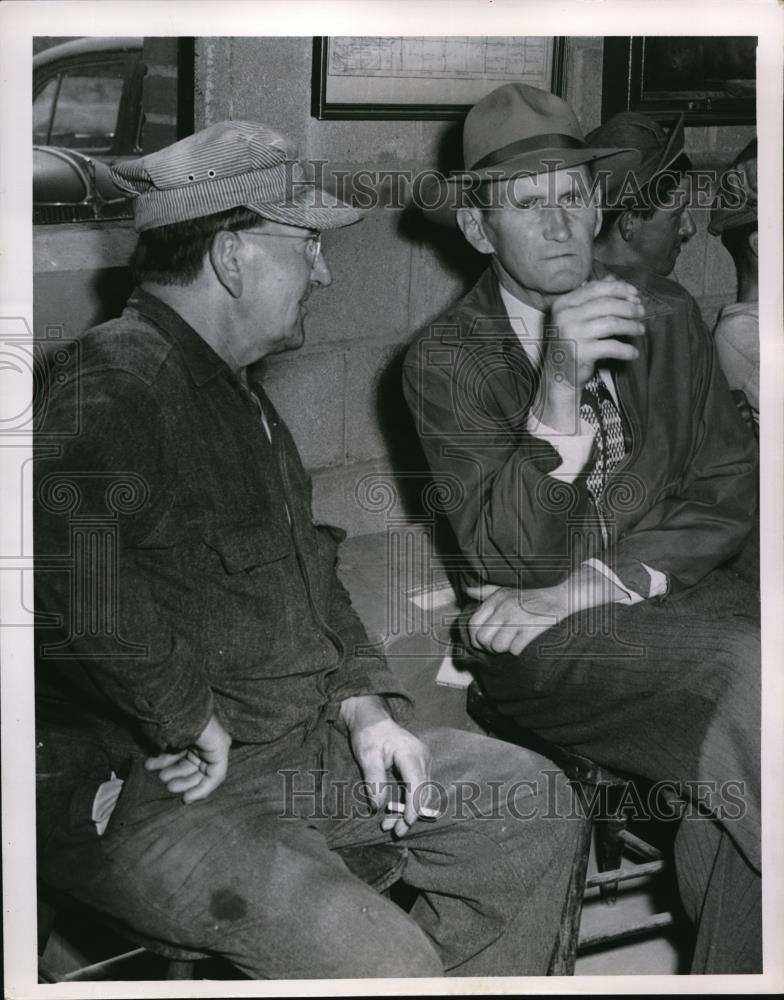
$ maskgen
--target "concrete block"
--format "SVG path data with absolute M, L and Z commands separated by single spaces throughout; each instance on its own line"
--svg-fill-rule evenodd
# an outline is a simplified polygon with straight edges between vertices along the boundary
M 712 160 L 712 150 L 709 137 L 710 128 L 704 127 L 692 127 L 685 128 L 684 135 L 684 148 L 691 161 L 694 168 L 703 168 L 710 165 Z
M 194 124 L 196 130 L 232 117 L 233 90 L 231 68 L 231 54 L 232 38 L 197 37 L 195 41 L 194 66 L 195 70 L 194 91 Z
M 702 298 L 699 302 L 701 312 L 704 320 L 711 331 L 714 329 L 719 312 L 724 305 L 735 301 L 735 294 L 720 294 L 722 295 L 707 296 Z
M 697 300 L 704 294 L 705 278 L 705 261 L 707 240 L 711 238 L 707 235 L 706 224 L 707 220 L 700 216 L 705 214 L 699 212 L 694 214 L 697 231 L 690 241 L 682 248 L 678 261 L 671 277 L 683 285 Z
M 727 301 L 734 301 L 737 278 L 734 263 L 731 256 L 722 243 L 720 238 L 708 235 L 705 271 L 705 287 L 704 292 L 705 296 L 716 295 L 723 295 L 728 296 Z
M 420 140 L 422 132 L 417 122 L 395 121 L 320 121 L 311 119 L 308 134 L 308 155 L 333 161 L 352 163 L 359 166 L 377 168 L 398 166 L 421 162 Z
M 597 38 L 569 38 L 567 42 L 567 77 L 565 98 L 573 109 L 585 134 L 601 124 L 603 39 Z
M 385 454 L 389 448 L 384 432 L 397 422 L 396 418 L 405 407 L 399 380 L 389 370 L 396 353 L 395 347 L 382 341 L 369 344 L 353 343 L 346 352 L 346 459 L 351 462 L 373 459 Z
M 419 238 L 412 247 L 411 287 L 408 326 L 413 331 L 421 328 L 469 289 L 487 265 L 488 259 L 475 252 L 465 240 L 457 228 L 437 227 L 422 220 L 418 222 L 416 234 Z
M 716 166 L 723 167 L 730 163 L 734 158 L 757 134 L 754 125 L 747 126 L 717 126 L 710 129 L 710 135 L 712 158 Z
M 342 462 L 344 453 L 344 359 L 342 353 L 320 352 L 293 354 L 268 360 L 265 367 L 264 382 L 265 388 L 278 411 L 292 433 L 306 467 L 310 468 L 334 466 Z
M 324 233 L 322 245 L 324 254 L 333 276 L 333 285 L 327 289 L 315 290 L 309 302 L 307 333 L 310 342 L 389 337 L 390 341 L 407 333 L 410 274 L 410 244 L 398 234 L 399 213 L 380 211 L 369 216 L 359 224 L 343 229 Z
M 399 517 L 401 509 L 396 500 L 394 474 L 389 465 L 383 461 L 357 463 L 330 470 L 320 470 L 313 473 L 313 508 L 315 521 L 336 525 L 344 529 L 350 536 L 385 531 L 390 514 L 396 512 Z
M 258 121 L 284 132 L 300 146 L 300 155 L 307 155 L 310 101 L 312 37 L 236 37 L 232 39 L 231 56 L 232 119 Z

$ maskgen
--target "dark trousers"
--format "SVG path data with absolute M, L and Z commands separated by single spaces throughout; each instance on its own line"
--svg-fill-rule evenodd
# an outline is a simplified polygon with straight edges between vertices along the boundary
M 39 732 L 39 816 L 51 816 L 39 828 L 39 875 L 48 883 L 162 941 L 224 956 L 252 979 L 464 975 L 545 975 L 555 942 L 580 825 L 570 820 L 571 802 L 564 776 L 539 756 L 475 734 L 441 728 L 420 734 L 432 752 L 432 777 L 442 816 L 432 823 L 418 822 L 401 841 L 380 830 L 380 816 L 370 814 L 358 783 L 361 777 L 345 736 L 332 728 L 324 740 L 303 747 L 300 756 L 270 768 L 258 746 L 233 748 L 227 780 L 206 800 L 185 806 L 135 757 L 104 836 L 98 837 L 89 813 L 97 784 L 123 765 L 109 746 L 95 747 L 65 734 Z M 410 915 L 350 872 L 337 850 L 391 844 L 408 851 L 402 879 L 419 892 Z M 62 790 L 73 778 L 81 752 L 85 779 L 63 797 Z M 66 811 L 58 820 L 54 814 L 58 796 Z
M 478 654 L 476 672 L 484 691 L 505 713 L 550 741 L 569 747 L 609 767 L 656 782 L 668 781 L 689 803 L 675 841 L 675 861 L 683 904 L 697 931 L 692 971 L 702 973 L 761 972 L 760 847 L 760 676 L 759 609 L 756 593 L 735 575 L 718 569 L 693 588 L 631 606 L 614 605 L 572 616 L 531 642 L 521 656 Z

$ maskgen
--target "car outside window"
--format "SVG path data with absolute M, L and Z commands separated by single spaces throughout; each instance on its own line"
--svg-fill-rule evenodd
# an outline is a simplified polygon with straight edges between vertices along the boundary
M 48 137 L 42 140 L 35 138 L 39 144 L 55 145 L 94 154 L 109 153 L 112 149 L 116 132 L 125 75 L 125 66 L 123 61 L 76 67 L 66 70 L 61 74 Z M 49 83 L 40 97 L 48 90 Z
M 44 87 L 35 98 L 33 104 L 33 143 L 39 145 L 48 144 L 55 97 L 57 93 L 59 78 L 53 77 L 47 81 Z

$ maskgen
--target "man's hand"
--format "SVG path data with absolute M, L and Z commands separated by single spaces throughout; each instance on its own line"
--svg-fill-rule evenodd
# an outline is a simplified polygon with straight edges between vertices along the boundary
M 397 837 L 403 837 L 429 805 L 430 751 L 424 743 L 396 723 L 389 715 L 381 699 L 375 696 L 345 698 L 341 705 L 341 717 L 349 729 L 352 748 L 365 780 L 369 785 L 374 804 L 378 810 L 383 809 L 388 798 L 389 782 L 389 771 L 393 770 L 406 789 L 403 815 L 386 816 L 380 825 L 384 831 L 392 830 Z
M 529 644 L 549 628 L 557 624 L 568 614 L 566 589 L 563 583 L 550 588 L 525 590 L 503 587 L 496 589 L 480 606 L 468 621 L 468 629 L 472 641 L 477 647 L 493 653 L 520 655 Z
M 607 360 L 632 361 L 638 357 L 638 348 L 618 338 L 643 336 L 646 328 L 643 319 L 645 310 L 636 287 L 609 275 L 602 279 L 589 281 L 556 299 L 551 307 L 549 326 L 556 328 L 556 335 L 544 342 L 544 355 L 539 397 L 533 408 L 534 415 L 549 427 L 567 433 L 574 432 L 583 387 L 592 377 L 598 364 Z
M 188 803 L 207 798 L 225 779 L 228 768 L 228 759 L 231 737 L 213 714 L 205 728 L 191 747 L 184 751 L 174 754 L 163 754 L 146 759 L 145 766 L 148 770 L 158 771 L 160 778 L 169 792 L 176 793 L 184 792 L 183 802 Z
M 485 599 L 468 621 L 468 631 L 474 645 L 491 653 L 510 653 L 518 657 L 529 644 L 551 627 L 559 623 L 572 614 L 625 599 L 628 595 L 610 579 L 592 566 L 583 564 L 565 580 L 552 587 L 524 590 L 502 587 L 483 593 L 480 588 L 467 588 L 468 596 L 481 596 Z

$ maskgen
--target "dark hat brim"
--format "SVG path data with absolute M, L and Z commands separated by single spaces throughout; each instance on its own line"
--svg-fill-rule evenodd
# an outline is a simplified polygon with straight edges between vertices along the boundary
M 641 190 L 659 174 L 667 170 L 684 151 L 685 145 L 684 117 L 682 113 L 678 120 L 669 133 L 663 148 L 644 159 L 639 150 L 634 150 L 637 154 L 637 162 L 626 162 L 621 158 L 615 159 L 610 166 L 612 173 L 607 179 L 606 194 L 611 203 L 613 194 L 621 190 L 626 190 L 629 177 L 635 188 Z M 601 126 L 588 135 L 588 140 L 593 135 L 601 132 L 605 126 Z
M 758 219 L 756 205 L 752 207 L 745 207 L 737 210 L 725 209 L 712 209 L 708 230 L 711 235 L 720 236 L 724 231 L 740 227 L 750 223 L 756 223 Z
M 422 184 L 418 207 L 429 220 L 440 225 L 456 225 L 456 211 L 471 204 L 467 197 L 468 191 L 485 181 L 504 181 L 593 163 L 624 158 L 630 170 L 639 164 L 640 155 L 637 150 L 630 149 L 584 147 L 576 149 L 554 147 L 537 150 L 515 157 L 496 165 L 478 170 L 468 170 L 453 172 L 448 178 L 431 176 Z

